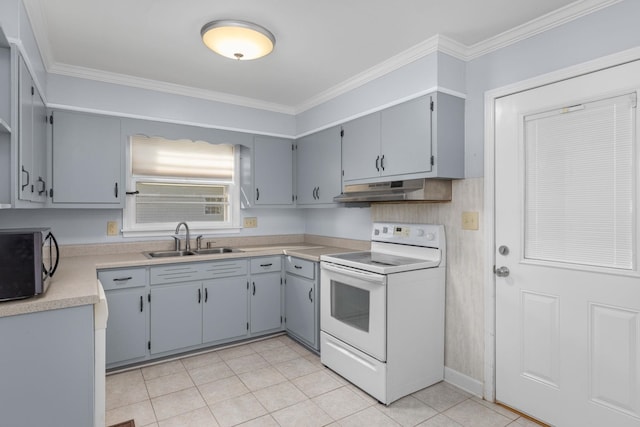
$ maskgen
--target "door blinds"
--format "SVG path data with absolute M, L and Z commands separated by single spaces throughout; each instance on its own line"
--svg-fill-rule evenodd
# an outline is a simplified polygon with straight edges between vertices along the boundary
M 524 117 L 524 147 L 525 165 L 524 218 L 525 222 L 524 253 L 526 259 L 630 270 L 634 269 L 637 165 L 635 148 L 636 130 L 636 93 L 620 96 Z

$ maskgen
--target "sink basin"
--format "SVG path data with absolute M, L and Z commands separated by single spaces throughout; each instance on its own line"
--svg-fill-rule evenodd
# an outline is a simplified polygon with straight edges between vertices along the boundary
M 197 255 L 194 251 L 186 251 L 160 251 L 148 252 L 144 252 L 144 255 L 150 258 L 176 257 L 188 256 Z
M 228 247 L 214 247 L 212 248 L 205 248 L 197 250 L 196 253 L 200 255 L 215 254 L 220 254 L 236 252 L 243 252 L 240 250 Z

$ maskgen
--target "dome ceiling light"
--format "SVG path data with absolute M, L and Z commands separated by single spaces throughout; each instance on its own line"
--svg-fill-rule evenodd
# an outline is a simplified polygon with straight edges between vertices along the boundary
M 240 60 L 253 60 L 267 55 L 273 50 L 275 43 L 275 37 L 270 31 L 263 27 L 250 22 L 235 20 L 219 20 L 206 23 L 201 30 L 201 36 L 204 43 L 211 50 L 225 57 Z

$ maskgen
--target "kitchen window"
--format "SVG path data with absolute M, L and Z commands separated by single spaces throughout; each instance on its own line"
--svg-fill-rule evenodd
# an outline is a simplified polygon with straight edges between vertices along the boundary
M 123 218 L 123 232 L 125 236 L 146 235 L 164 235 L 175 230 L 176 224 L 183 221 L 187 222 L 192 230 L 213 231 L 239 229 L 239 185 L 235 172 L 238 168 L 239 157 L 233 145 L 225 144 L 213 144 L 203 141 L 179 140 L 170 140 L 159 137 L 133 136 L 130 141 L 128 154 L 127 197 Z

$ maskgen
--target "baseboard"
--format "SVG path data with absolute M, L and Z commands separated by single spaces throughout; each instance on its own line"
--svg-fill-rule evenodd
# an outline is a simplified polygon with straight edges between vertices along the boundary
M 445 367 L 444 372 L 444 380 L 449 383 L 478 397 L 483 398 L 483 390 L 484 384 L 480 381 L 447 367 Z

